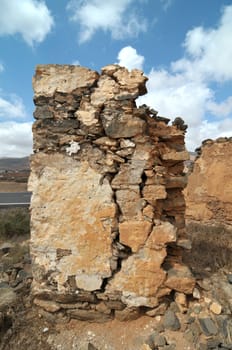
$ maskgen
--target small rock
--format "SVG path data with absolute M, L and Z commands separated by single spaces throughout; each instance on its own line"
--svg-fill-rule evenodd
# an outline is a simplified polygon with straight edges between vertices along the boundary
M 92 343 L 88 343 L 88 350 L 98 350 Z
M 16 303 L 17 299 L 17 296 L 15 292 L 14 292 L 12 288 L 8 287 L 9 288 L 3 288 L 5 287 L 1 288 L 0 289 L 0 311 L 2 311 L 6 308 L 10 306 L 15 303 Z
M 176 292 L 175 295 L 175 299 L 176 303 L 182 306 L 186 306 L 185 307 L 187 306 L 187 302 L 186 295 L 184 293 Z
M 5 282 L 8 283 L 9 282 L 9 278 L 8 274 L 2 271 L 0 273 L 0 284 L 4 282 L 5 284 Z
M 167 305 L 164 303 L 161 304 L 156 308 L 150 310 L 146 312 L 146 315 L 152 317 L 159 315 L 163 315 L 165 312 L 167 308 Z
M 195 287 L 193 291 L 193 297 L 196 299 L 200 299 L 201 297 L 201 295 L 199 289 Z
M 168 310 L 165 314 L 164 316 L 164 320 L 163 321 L 164 327 L 170 330 L 176 331 L 180 329 L 181 325 L 179 320 L 175 314 L 172 310 Z
M 202 306 L 200 304 L 196 303 L 195 305 L 194 303 L 193 310 L 195 314 L 199 314 L 201 312 L 202 308 Z
M 59 304 L 54 301 L 46 300 L 41 300 L 37 298 L 34 299 L 34 304 L 35 304 L 45 310 L 49 312 L 53 312 L 51 313 L 58 311 L 60 308 Z
M 199 322 L 202 330 L 203 332 L 206 336 L 215 335 L 218 333 L 218 330 L 213 320 L 209 317 L 204 317 L 206 318 L 199 318 Z
M 204 302 L 207 304 L 205 305 L 209 305 L 212 301 L 210 298 L 204 297 Z
M 199 338 L 201 334 L 200 326 L 195 322 L 189 325 L 189 330 L 191 331 L 193 339 L 193 342 L 197 344 L 197 343 L 199 340 Z
M 43 329 L 43 333 L 45 333 L 49 331 L 49 329 L 50 328 L 46 327 Z
M 219 303 L 215 302 L 213 302 L 210 306 L 210 311 L 217 315 L 220 315 L 222 311 L 222 307 Z
M 195 343 L 194 338 L 193 332 L 189 329 L 187 329 L 184 334 L 185 335 L 183 335 L 186 340 L 190 343 L 193 344 Z
M 134 320 L 138 318 L 140 314 L 138 308 L 136 308 L 130 307 L 132 308 L 127 307 L 123 310 L 115 310 L 115 317 L 117 320 L 122 321 Z
M 169 309 L 170 310 L 174 312 L 175 313 L 176 312 L 180 312 L 180 309 L 177 303 L 175 302 L 171 302 Z
M 210 267 L 206 267 L 205 270 L 205 271 L 210 272 L 211 272 L 211 268 Z
M 5 254 L 9 252 L 14 246 L 13 244 L 8 242 L 5 242 L 1 244 L 0 247 L 0 251 L 1 249 L 4 254 Z
M 106 305 L 104 302 L 100 302 L 100 303 L 96 305 L 96 310 L 103 313 L 108 314 L 112 313 L 111 312 L 111 311 Z
M 195 321 L 195 317 L 191 315 L 190 315 L 186 321 L 187 324 L 191 324 Z
M 208 349 L 213 349 L 218 347 L 221 343 L 220 339 L 210 339 L 207 341 L 207 345 Z
M 0 282 L 0 288 L 9 288 L 9 284 L 6 282 Z
M 153 349 L 157 347 L 158 346 L 162 347 L 166 345 L 167 344 L 166 339 L 163 335 L 161 335 L 156 331 L 152 333 L 149 337 L 147 342 L 146 343 Z
M 230 284 L 232 284 L 232 273 L 231 273 L 227 275 L 227 279 Z

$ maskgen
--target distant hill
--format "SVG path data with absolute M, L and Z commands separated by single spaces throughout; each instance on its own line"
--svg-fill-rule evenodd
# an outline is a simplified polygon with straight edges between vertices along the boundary
M 8 170 L 12 171 L 16 171 L 22 170 L 29 169 L 29 157 L 24 157 L 22 158 L 0 158 L 0 171 Z

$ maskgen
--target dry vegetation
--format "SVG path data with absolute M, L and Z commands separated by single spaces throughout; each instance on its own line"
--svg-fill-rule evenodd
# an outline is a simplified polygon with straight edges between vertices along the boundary
M 221 268 L 232 269 L 232 244 L 231 240 L 232 232 L 232 228 L 228 226 L 222 224 L 212 225 L 194 222 L 189 222 L 187 225 L 187 231 L 189 237 L 192 242 L 192 250 L 186 254 L 185 258 L 185 262 L 193 269 L 195 273 L 200 274 L 206 269 L 210 270 L 212 272 L 216 272 Z
M 1 209 L 0 212 L 0 240 L 6 240 L 14 237 L 18 237 L 28 235 L 29 237 L 30 231 L 30 218 L 29 209 L 27 208 L 13 208 L 11 209 Z

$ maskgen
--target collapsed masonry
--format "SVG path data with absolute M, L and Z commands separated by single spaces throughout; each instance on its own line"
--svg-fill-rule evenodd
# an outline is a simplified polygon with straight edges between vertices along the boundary
M 132 313 L 156 308 L 164 296 L 169 295 L 172 290 L 190 294 L 194 286 L 194 280 L 188 268 L 182 264 L 182 253 L 186 244 L 184 215 L 185 205 L 182 189 L 186 186 L 186 179 L 183 173 L 183 163 L 188 157 L 184 144 L 184 125 L 168 125 L 169 120 L 158 116 L 156 111 L 150 109 L 146 106 L 136 107 L 135 98 L 146 93 L 145 83 L 147 79 L 140 70 L 129 71 L 117 65 L 110 65 L 103 68 L 101 74 L 83 67 L 63 65 L 39 65 L 33 79 L 35 110 L 34 116 L 36 120 L 33 126 L 34 142 L 34 154 L 31 159 L 31 171 L 29 187 L 33 193 L 31 207 L 31 250 L 34 278 L 32 291 L 36 304 L 52 312 L 62 310 L 72 317 L 97 321 L 104 321 L 113 317 L 123 319 Z

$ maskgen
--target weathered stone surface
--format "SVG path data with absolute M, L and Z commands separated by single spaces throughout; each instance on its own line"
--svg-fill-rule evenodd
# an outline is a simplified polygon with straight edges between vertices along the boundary
M 184 161 L 189 159 L 189 153 L 187 151 L 177 152 L 174 151 L 166 153 L 161 157 L 165 160 L 168 161 Z
M 171 330 L 176 331 L 179 329 L 180 329 L 180 322 L 178 318 L 174 312 L 170 310 L 168 310 L 164 315 L 164 327 Z
M 176 232 L 177 230 L 171 223 L 167 222 L 163 222 L 153 227 L 151 234 L 147 243 L 149 247 L 154 249 L 158 249 L 165 246 L 168 243 L 177 241 L 176 240 Z
M 37 298 L 36 297 L 33 301 L 35 305 L 36 305 L 40 307 L 49 312 L 53 313 L 59 310 L 60 310 L 61 306 L 57 303 L 54 301 L 46 300 L 42 300 Z
M 162 264 L 166 255 L 166 249 L 164 248 L 157 250 L 153 249 L 152 238 L 152 234 L 150 234 L 143 247 L 136 253 L 128 257 L 128 259 L 122 262 L 122 268 L 114 277 L 114 279 L 110 281 L 107 290 L 111 292 L 114 290 L 122 292 L 122 300 L 129 306 L 146 306 L 153 307 L 157 305 L 157 299 L 153 297 L 157 294 L 158 290 L 164 282 L 166 277 L 166 273 L 161 267 Z
M 120 242 L 128 246 L 132 249 L 133 252 L 137 252 L 139 249 L 143 247 L 147 239 L 152 227 L 151 223 L 147 221 L 140 221 L 136 220 L 138 221 L 126 221 L 122 223 L 119 224 L 119 226 Z
M 201 155 L 195 162 L 193 171 L 189 176 L 188 185 L 185 191 L 186 207 L 186 216 L 189 221 L 199 221 L 202 223 L 222 223 L 232 225 L 232 182 L 230 162 L 228 160 L 232 158 L 232 144 L 231 140 L 226 140 L 223 142 L 213 142 L 204 144 L 201 149 Z
M 193 291 L 195 284 L 195 280 L 189 269 L 185 266 L 177 264 L 175 264 L 175 266 L 169 270 L 168 269 L 168 274 L 167 279 L 165 283 L 166 286 L 179 292 L 182 292 L 187 294 L 191 294 Z
M 73 318 L 83 321 L 102 323 L 109 321 L 112 319 L 112 316 L 104 313 L 99 312 L 95 310 L 73 309 L 67 311 L 67 314 Z
M 199 322 L 202 330 L 206 336 L 215 335 L 217 334 L 218 330 L 214 321 L 209 317 L 201 316 L 200 314 L 199 318 Z
M 222 311 L 222 306 L 217 302 L 212 302 L 212 304 L 210 306 L 210 311 L 217 315 L 220 315 Z
M 78 66 L 62 65 L 38 65 L 36 69 L 36 75 L 33 79 L 33 86 L 35 94 L 35 97 L 39 96 L 52 97 L 55 92 L 59 91 L 63 93 L 75 93 L 75 89 L 76 90 L 80 88 L 87 88 L 93 86 L 97 80 L 99 75 L 98 73 L 87 68 Z
M 122 214 L 124 220 L 126 220 L 141 219 L 142 215 L 141 211 L 143 207 L 144 201 L 141 197 L 140 193 L 140 189 L 139 186 L 134 185 L 129 187 L 131 188 L 127 189 L 117 190 L 116 193 L 116 200 Z
M 116 310 L 115 313 L 115 318 L 120 321 L 128 321 L 137 319 L 140 315 L 138 308 L 134 307 L 127 307 L 123 310 Z
M 143 196 L 147 201 L 149 203 L 155 205 L 157 199 L 164 199 L 167 197 L 167 193 L 164 185 L 148 185 L 143 187 Z
M 33 156 L 31 164 L 32 170 L 29 187 L 33 191 L 32 212 L 31 251 L 34 260 L 34 275 L 37 269 L 44 268 L 51 271 L 51 277 L 57 284 L 58 291 L 65 291 L 69 276 L 74 276 L 78 288 L 89 291 L 101 288 L 102 279 L 111 276 L 110 262 L 111 254 L 111 229 L 114 224 L 115 216 L 115 206 L 112 196 L 112 190 L 106 178 L 100 186 L 101 176 L 88 166 L 87 162 L 76 162 L 62 154 L 48 155 L 40 153 Z M 70 249 L 72 253 L 57 260 L 57 253 L 58 249 Z M 40 283 L 34 281 L 34 289 L 40 289 Z M 48 236 L 53 245 L 48 245 Z M 88 206 L 86 206 L 86 198 L 88 198 Z M 94 261 L 89 257 L 95 256 Z M 57 275 L 56 270 L 60 272 Z

